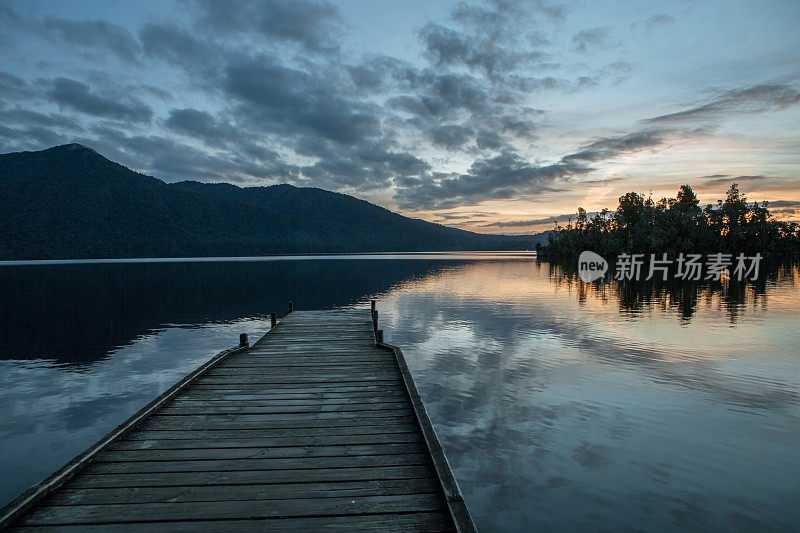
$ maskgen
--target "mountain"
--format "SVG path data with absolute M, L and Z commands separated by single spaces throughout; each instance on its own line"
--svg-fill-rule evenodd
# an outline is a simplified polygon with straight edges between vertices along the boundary
M 84 146 L 73 143 L 36 152 L 0 154 L 0 260 L 21 259 L 223 256 L 314 253 L 401 251 L 522 249 L 534 246 L 529 238 L 482 235 L 406 217 L 347 195 L 317 189 L 280 185 L 242 188 L 228 184 L 206 184 L 188 181 L 171 184 L 133 171 Z

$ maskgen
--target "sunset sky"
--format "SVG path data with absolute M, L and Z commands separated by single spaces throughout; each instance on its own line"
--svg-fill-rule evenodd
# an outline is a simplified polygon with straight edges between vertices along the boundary
M 800 218 L 800 1 L 548 2 L 539 0 L 479 2 L 389 1 L 137 2 L 43 2 L 29 0 L 0 3 L 0 152 L 38 149 L 78 141 L 133 169 L 166 180 L 227 181 L 241 186 L 289 183 L 345 192 L 408 215 L 477 231 L 517 233 L 546 229 L 581 206 L 590 211 L 615 207 L 619 196 L 629 191 L 673 196 L 682 182 L 691 184 L 705 204 L 722 197 L 733 180 L 752 200 L 768 200 L 781 218 Z

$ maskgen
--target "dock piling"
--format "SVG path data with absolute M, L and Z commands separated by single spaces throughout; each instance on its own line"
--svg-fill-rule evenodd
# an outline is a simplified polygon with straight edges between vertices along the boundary
M 293 312 L 293 303 L 294 302 L 290 301 L 288 303 L 288 312 L 291 313 Z
M 248 334 L 246 333 L 242 333 L 239 337 L 239 347 L 249 347 L 249 343 Z
M 273 312 L 271 313 L 270 314 L 270 318 L 271 328 L 273 328 L 276 326 L 277 322 L 276 314 L 277 313 Z

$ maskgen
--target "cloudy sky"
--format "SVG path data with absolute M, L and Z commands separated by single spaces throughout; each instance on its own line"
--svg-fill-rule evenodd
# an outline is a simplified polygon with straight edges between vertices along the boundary
M 328 3 L 322 0 L 74 2 L 24 0 L 0 3 L 0 152 L 37 149 L 78 141 L 129 167 L 165 180 L 225 181 L 244 186 L 289 183 L 346 192 L 412 216 L 484 232 L 522 232 L 552 227 L 552 218 L 574 212 L 579 205 L 591 211 L 615 207 L 618 197 L 628 191 L 674 196 L 679 184 L 690 183 L 706 203 L 718 199 L 734 179 L 752 199 L 773 201 L 774 210 L 787 219 L 800 216 L 800 1 L 550 2 L 546 0 L 466 2 L 351 0 Z

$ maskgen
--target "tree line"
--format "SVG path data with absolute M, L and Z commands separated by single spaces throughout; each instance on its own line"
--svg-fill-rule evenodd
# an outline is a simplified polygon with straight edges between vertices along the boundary
M 682 185 L 674 198 L 665 198 L 655 201 L 649 196 L 631 192 L 620 197 L 616 211 L 603 210 L 590 217 L 584 208 L 579 208 L 574 223 L 570 220 L 564 228 L 559 223 L 549 235 L 546 245 L 537 248 L 541 257 L 556 260 L 574 260 L 583 250 L 590 250 L 607 257 L 623 254 L 636 254 L 723 253 L 752 255 L 759 253 L 766 257 L 797 257 L 800 253 L 800 226 L 795 222 L 778 221 L 768 210 L 768 202 L 751 202 L 740 192 L 737 184 L 733 183 L 726 193 L 726 198 L 702 208 L 696 195 L 689 185 Z

